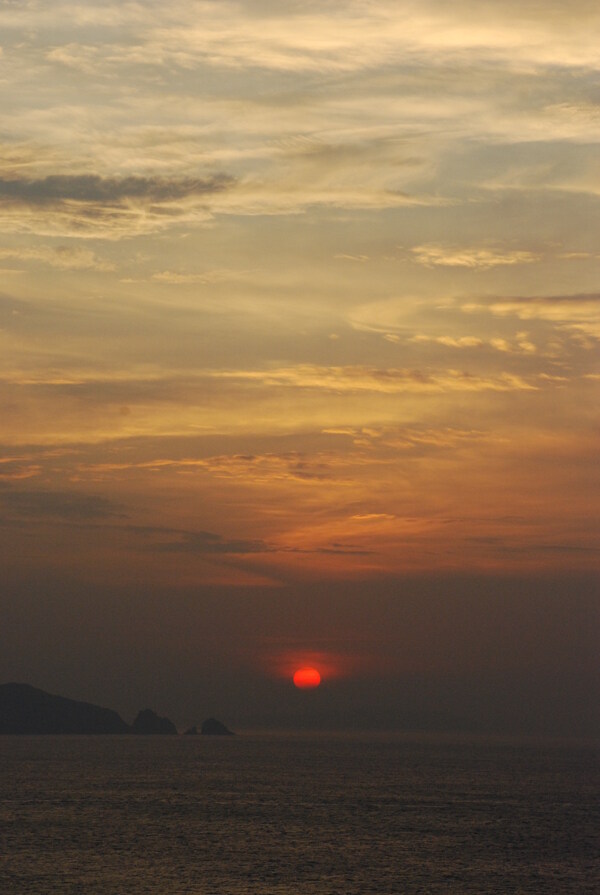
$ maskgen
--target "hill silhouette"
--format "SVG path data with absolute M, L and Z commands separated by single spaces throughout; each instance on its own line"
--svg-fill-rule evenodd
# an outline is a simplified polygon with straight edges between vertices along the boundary
M 25 683 L 6 683 L 0 685 L 0 735 L 85 734 L 102 734 L 173 735 L 178 733 L 174 723 L 167 718 L 159 716 L 149 708 L 139 712 L 132 725 L 127 724 L 116 711 L 89 703 L 51 694 Z M 225 725 L 213 718 L 209 718 L 201 725 L 201 733 L 211 735 L 233 735 Z M 198 734 L 195 726 L 185 732 L 189 734 Z
M 26 684 L 14 683 L 0 684 L 0 734 L 123 734 L 130 733 L 131 729 L 116 711 L 88 703 L 50 694 Z
M 146 709 L 139 712 L 133 723 L 131 730 L 134 734 L 155 735 L 170 735 L 177 734 L 177 730 L 174 724 L 166 717 L 160 717 L 150 709 Z

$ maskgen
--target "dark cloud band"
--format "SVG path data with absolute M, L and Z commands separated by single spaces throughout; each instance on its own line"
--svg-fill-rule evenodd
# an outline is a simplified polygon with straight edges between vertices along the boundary
M 137 200 L 156 202 L 165 202 L 222 192 L 232 185 L 235 179 L 225 174 L 217 174 L 205 179 L 188 177 L 180 179 L 132 176 L 121 178 L 107 178 L 96 175 L 51 175 L 41 179 L 0 178 L 0 198 L 9 201 L 33 204 L 43 204 L 67 201 L 87 203 L 104 203 Z

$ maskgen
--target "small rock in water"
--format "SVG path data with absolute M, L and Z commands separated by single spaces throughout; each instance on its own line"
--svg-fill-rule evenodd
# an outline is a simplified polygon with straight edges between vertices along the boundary
M 223 723 L 214 718 L 209 718 L 203 722 L 201 729 L 201 734 L 206 735 L 235 735 Z

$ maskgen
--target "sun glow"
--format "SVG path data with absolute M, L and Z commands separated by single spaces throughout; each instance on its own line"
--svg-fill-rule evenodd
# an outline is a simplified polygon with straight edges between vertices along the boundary
M 321 682 L 321 675 L 315 668 L 306 666 L 297 669 L 293 676 L 293 682 L 296 687 L 300 689 L 310 689 L 318 687 Z

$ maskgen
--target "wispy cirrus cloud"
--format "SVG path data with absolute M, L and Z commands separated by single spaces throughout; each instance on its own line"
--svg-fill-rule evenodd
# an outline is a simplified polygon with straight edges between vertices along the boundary
M 38 476 L 42 470 L 42 466 L 38 463 L 31 462 L 31 458 L 25 457 L 4 457 L 0 459 L 0 481 L 4 481 L 8 482 L 31 478 Z
M 585 293 L 570 295 L 507 297 L 490 298 L 485 301 L 464 302 L 461 306 L 464 312 L 476 312 L 485 311 L 497 317 L 514 317 L 520 320 L 533 321 L 537 320 L 549 322 L 561 328 L 581 331 L 596 338 L 600 338 L 600 293 Z
M 344 429 L 324 429 L 325 433 L 345 435 L 351 438 L 354 445 L 361 448 L 366 447 L 385 452 L 388 448 L 395 452 L 401 450 L 403 454 L 408 452 L 420 455 L 441 451 L 455 450 L 472 443 L 489 440 L 490 434 L 478 429 L 461 429 L 447 426 L 435 428 L 396 426 L 364 426 L 359 428 L 351 427 Z
M 167 270 L 155 272 L 152 276 L 153 280 L 171 285 L 181 285 L 208 284 L 239 281 L 250 275 L 253 271 L 242 271 L 227 269 L 210 269 L 203 272 L 188 272 L 173 270 Z
M 294 367 L 255 371 L 215 371 L 209 375 L 213 378 L 291 388 L 320 389 L 342 392 L 357 392 L 366 391 L 386 393 L 464 391 L 496 391 L 535 390 L 537 386 L 517 375 L 508 372 L 488 377 L 460 370 L 424 371 L 416 369 L 380 368 L 360 366 L 328 367 L 313 365 L 299 365 Z
M 319 483 L 334 477 L 340 464 L 333 455 L 308 456 L 297 452 L 289 452 L 282 454 L 245 455 L 241 454 L 214 456 L 202 460 L 202 465 L 215 476 L 229 478 L 238 478 L 254 482 L 295 481 L 305 483 Z
M 195 178 L 173 179 L 134 176 L 109 178 L 94 174 L 63 175 L 49 175 L 41 179 L 9 178 L 0 178 L 0 195 L 8 204 L 12 201 L 38 205 L 61 201 L 92 203 L 131 201 L 137 200 L 160 203 L 220 191 L 230 184 L 230 179 L 223 175 L 218 175 L 205 180 Z
M 146 30 L 145 43 L 151 58 L 190 67 L 202 63 L 228 68 L 259 68 L 295 72 L 325 71 L 344 72 L 378 66 L 397 58 L 400 51 L 414 58 L 424 53 L 455 59 L 468 53 L 472 58 L 485 55 L 488 60 L 518 59 L 545 65 L 561 63 L 592 64 L 598 59 L 598 50 L 583 15 L 578 25 L 576 14 L 566 17 L 556 2 L 552 4 L 552 14 L 541 18 L 526 5 L 492 2 L 483 11 L 479 3 L 465 2 L 448 7 L 434 0 L 416 4 L 412 2 L 393 3 L 389 0 L 367 3 L 354 0 L 340 4 L 323 3 L 316 7 L 311 4 L 284 3 L 276 9 L 226 0 L 220 3 L 208 2 L 192 9 L 180 3 L 174 5 L 159 24 Z M 598 12 L 581 1 L 589 17 Z M 203 14 L 201 27 L 197 18 L 200 8 Z
M 209 531 L 194 531 L 156 526 L 128 526 L 127 530 L 150 541 L 146 548 L 154 553 L 176 553 L 219 556 L 228 555 L 240 555 L 270 552 L 271 548 L 263 541 L 259 539 L 230 539 Z
M 533 354 L 537 353 L 537 346 L 531 341 L 528 332 L 517 332 L 513 341 L 498 337 L 485 339 L 474 336 L 431 336 L 423 334 L 416 334 L 407 340 L 416 343 L 432 343 L 446 347 L 466 350 L 470 349 L 489 348 L 507 354 Z
M 122 177 L 106 177 L 95 174 L 54 174 L 39 178 L 29 178 L 15 173 L 0 178 L 0 228 L 51 235 L 81 236 L 110 238 L 159 231 L 172 224 L 191 220 L 200 221 L 210 218 L 210 197 L 232 188 L 234 181 L 230 175 L 218 174 L 205 178 L 186 177 L 178 178 L 128 176 Z
M 582 358 L 581 348 L 593 349 L 600 330 L 600 301 L 595 293 L 568 296 L 511 296 L 445 297 L 427 302 L 411 296 L 401 296 L 355 307 L 349 314 L 351 324 L 359 331 L 378 333 L 392 344 L 426 349 L 429 367 L 439 367 L 448 356 L 446 349 L 468 353 L 479 375 L 492 370 L 497 371 L 497 356 L 504 355 L 507 359 L 507 370 L 521 375 L 534 373 L 546 377 L 558 374 L 552 365 L 560 359 L 582 374 L 586 372 L 592 357 Z M 526 363 L 528 357 L 532 362 L 536 357 L 541 361 L 536 363 Z
M 406 458 L 417 458 L 440 453 L 449 454 L 492 439 L 490 433 L 478 430 L 464 430 L 448 427 L 436 428 L 384 427 L 354 427 L 327 429 L 308 438 L 312 449 L 279 452 L 210 454 L 206 456 L 170 456 L 166 453 L 143 460 L 127 459 L 127 448 L 112 461 L 97 462 L 81 461 L 77 468 L 82 480 L 89 478 L 95 481 L 127 477 L 134 473 L 155 478 L 160 475 L 169 478 L 185 475 L 189 478 L 198 473 L 207 473 L 216 479 L 262 487 L 295 484 L 314 486 L 320 488 L 326 483 L 333 485 L 351 485 L 355 483 L 358 472 L 371 464 L 396 463 L 399 456 Z M 343 449 L 339 441 L 335 449 L 324 450 L 322 441 L 330 442 L 331 435 L 338 436 L 349 444 Z
M 414 247 L 410 250 L 415 262 L 427 266 L 458 267 L 479 270 L 485 270 L 493 267 L 509 265 L 529 264 L 541 260 L 541 255 L 532 251 L 481 247 L 467 247 L 463 248 L 429 244 Z
M 38 376 L 13 375 L 10 383 L 42 388 L 48 395 L 54 386 L 58 393 L 78 395 L 114 401 L 130 396 L 146 400 L 173 400 L 182 389 L 187 389 L 193 384 L 207 388 L 211 385 L 256 386 L 351 392 L 369 391 L 386 393 L 411 392 L 475 391 L 496 390 L 500 391 L 536 389 L 535 385 L 509 372 L 487 377 L 456 369 L 418 369 L 351 365 L 335 367 L 312 364 L 300 364 L 295 366 L 252 369 L 181 370 L 169 373 L 153 372 L 140 376 L 123 371 L 104 377 L 92 370 L 72 370 L 51 380 Z
M 34 488 L 1 487 L 0 492 L 0 506 L 6 513 L 20 517 L 39 517 L 80 520 L 120 517 L 124 515 L 122 507 L 111 500 L 102 496 L 71 491 Z
M 587 54 L 594 65 L 598 55 L 591 27 L 553 4 L 551 16 L 513 4 L 454 3 L 451 10 L 437 2 L 375 2 L 257 4 L 225 1 L 192 3 L 58 4 L 50 15 L 42 3 L 11 8 L 4 16 L 8 33 L 25 26 L 29 36 L 18 44 L 8 39 L 7 92 L 18 98 L 19 135 L 10 124 L 5 130 L 22 152 L 33 157 L 30 182 L 15 184 L 3 174 L 5 229 L 88 237 L 162 232 L 174 224 L 203 225 L 215 211 L 233 215 L 298 214 L 317 208 L 369 210 L 422 207 L 441 208 L 464 201 L 465 185 L 459 176 L 440 180 L 440 162 L 452 144 L 464 153 L 465 137 L 479 145 L 563 140 L 588 141 L 594 121 L 594 98 L 586 102 L 558 79 L 557 65 L 573 69 L 578 79 Z M 415 259 L 424 264 L 482 269 L 537 260 L 498 252 L 434 255 L 430 249 Z M 476 177 L 480 160 L 466 180 L 481 193 L 513 174 L 514 164 L 495 165 L 489 176 Z M 205 172 L 226 169 L 233 181 L 218 191 Z M 198 173 L 206 185 L 203 198 L 188 186 Z M 539 176 L 540 188 L 556 179 L 547 171 Z M 63 182 L 66 177 L 83 178 L 79 184 Z M 330 73 L 326 80 L 314 80 L 321 71 Z M 73 69 L 81 79 L 73 90 Z M 56 16 L 64 25 L 56 35 Z M 41 158 L 46 150 L 56 164 Z M 530 175 L 519 188 L 533 184 Z
M 112 475 L 134 471 L 154 473 L 190 473 L 196 471 L 206 471 L 218 478 L 229 479 L 238 479 L 256 484 L 293 481 L 318 484 L 335 476 L 341 466 L 347 465 L 333 454 L 323 454 L 309 455 L 294 451 L 284 453 L 248 454 L 224 454 L 205 457 L 157 458 L 139 462 L 117 462 L 86 465 L 81 467 L 82 473 L 88 475 Z
M 0 248 L 0 259 L 8 259 L 26 263 L 40 264 L 61 270 L 80 270 L 113 271 L 115 268 L 115 264 L 104 258 L 100 257 L 92 250 L 79 246 L 62 245 L 54 247 L 46 245 L 26 247 L 28 246 L 5 248 Z

